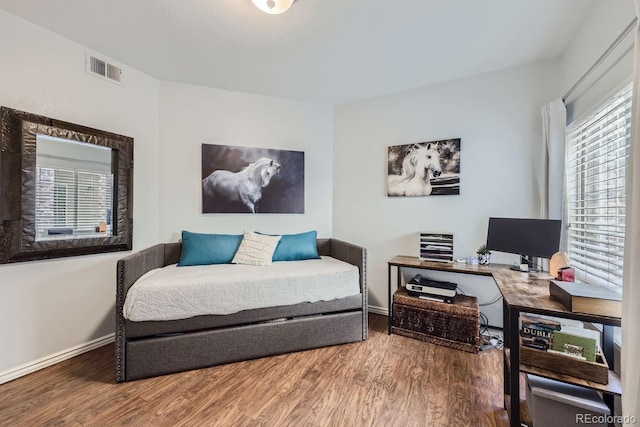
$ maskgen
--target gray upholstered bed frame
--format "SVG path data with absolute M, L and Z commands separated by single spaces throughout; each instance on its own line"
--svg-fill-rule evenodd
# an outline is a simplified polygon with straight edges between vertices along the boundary
M 123 307 L 127 291 L 136 280 L 150 270 L 179 262 L 181 243 L 159 244 L 128 256 L 117 262 L 116 323 L 116 381 L 121 382 L 250 359 L 320 347 L 365 340 L 367 336 L 367 318 L 366 249 L 335 239 L 318 239 L 318 248 L 320 255 L 328 255 L 359 267 L 361 294 L 332 301 L 324 301 L 243 311 L 228 315 L 199 316 L 187 319 L 167 321 L 133 322 L 123 318 Z M 267 321 L 283 318 L 287 321 L 271 322 Z

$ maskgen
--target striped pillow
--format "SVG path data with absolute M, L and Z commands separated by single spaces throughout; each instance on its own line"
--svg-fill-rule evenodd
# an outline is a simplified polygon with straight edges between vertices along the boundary
M 255 232 L 245 231 L 243 239 L 232 261 L 235 264 L 242 264 L 260 266 L 272 265 L 272 258 L 281 236 L 271 236 L 254 233 Z

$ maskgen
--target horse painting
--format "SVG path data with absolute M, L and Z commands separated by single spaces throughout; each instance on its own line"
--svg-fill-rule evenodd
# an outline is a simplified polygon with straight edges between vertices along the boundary
M 252 213 L 257 213 L 257 205 L 261 198 L 263 189 L 268 186 L 272 179 L 281 172 L 282 165 L 276 161 L 270 158 L 263 157 L 245 167 L 238 172 L 233 172 L 226 170 L 215 170 L 203 180 L 202 184 L 203 188 L 203 194 L 211 198 L 220 197 L 227 201 L 240 202 Z
M 426 145 L 422 144 L 417 144 L 407 145 L 404 150 L 404 157 L 402 160 L 401 174 L 388 174 L 388 196 L 421 196 L 430 195 L 432 192 L 431 178 L 440 176 L 442 169 L 438 147 L 439 143 L 427 143 Z

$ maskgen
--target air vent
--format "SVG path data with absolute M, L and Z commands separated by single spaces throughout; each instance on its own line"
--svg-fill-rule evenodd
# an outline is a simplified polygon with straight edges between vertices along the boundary
M 123 83 L 124 75 L 121 68 L 97 57 L 94 55 L 87 52 L 86 57 L 86 72 L 93 75 L 116 83 L 122 85 Z

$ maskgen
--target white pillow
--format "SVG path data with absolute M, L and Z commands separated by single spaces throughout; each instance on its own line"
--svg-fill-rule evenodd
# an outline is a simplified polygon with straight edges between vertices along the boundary
M 272 258 L 281 236 L 272 236 L 254 233 L 255 232 L 245 231 L 243 239 L 232 261 L 235 264 L 242 264 L 260 266 L 272 265 Z

